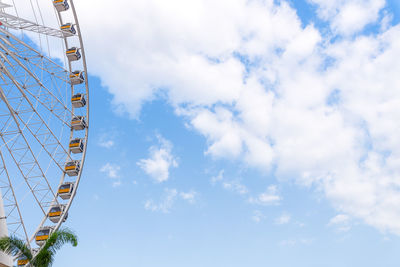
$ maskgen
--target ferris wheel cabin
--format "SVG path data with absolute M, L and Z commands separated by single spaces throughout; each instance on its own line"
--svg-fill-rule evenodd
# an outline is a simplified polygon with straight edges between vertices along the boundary
M 60 12 L 65 11 L 69 9 L 69 5 L 67 0 L 53 0 L 53 3 L 57 11 Z
M 66 206 L 64 205 L 54 205 L 50 210 L 48 216 L 51 222 L 52 221 L 54 223 L 58 223 L 63 215 L 65 211 Z M 64 221 L 67 219 L 68 215 L 67 213 L 65 217 L 64 216 Z
M 69 148 L 71 152 L 75 154 L 80 153 L 82 153 L 84 149 L 84 142 L 82 138 L 77 138 L 70 141 Z
M 61 26 L 61 30 L 64 32 L 64 36 L 70 36 L 70 34 L 76 35 L 74 34 L 76 34 L 76 30 L 74 25 L 72 23 L 69 23 L 65 24 Z
M 74 183 L 70 182 L 66 182 L 61 185 L 60 186 L 58 190 L 58 195 L 64 200 L 70 199 L 71 198 L 74 187 Z
M 71 84 L 75 85 L 82 84 L 85 80 L 84 76 L 82 71 L 75 71 L 70 74 L 70 80 Z
M 81 49 L 74 47 L 71 48 L 66 51 L 66 55 L 69 61 L 76 61 L 80 59 L 81 57 L 80 51 L 79 50 Z
M 85 119 L 83 116 L 76 116 L 72 119 L 71 124 L 71 126 L 73 130 L 82 130 L 86 128 L 87 126 Z
M 74 94 L 76 95 L 72 96 L 71 100 L 73 107 L 78 108 L 82 107 L 86 105 L 86 100 L 83 94 Z
M 53 231 L 53 227 L 46 226 L 41 228 L 40 228 L 38 232 L 36 233 L 35 237 L 35 241 L 38 246 L 40 246 L 44 245 L 47 240 L 50 236 Z
M 17 261 L 17 265 L 18 267 L 27 265 L 29 261 L 26 256 L 23 256 L 19 257 Z
M 67 162 L 65 166 L 65 171 L 68 176 L 77 176 L 79 174 L 80 170 L 80 162 L 79 160 L 75 160 L 73 161 Z

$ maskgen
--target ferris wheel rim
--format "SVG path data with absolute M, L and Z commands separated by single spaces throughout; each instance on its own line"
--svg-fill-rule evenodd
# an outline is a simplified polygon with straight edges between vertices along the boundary
M 82 57 L 82 62 L 84 70 L 86 77 L 85 82 L 87 102 L 86 107 L 86 111 L 87 124 L 85 136 L 85 144 L 83 152 L 82 151 L 81 168 L 83 169 L 86 157 L 87 149 L 87 145 L 89 129 L 89 107 L 90 103 L 89 98 L 89 82 L 87 69 L 86 56 L 79 22 L 73 0 L 69 0 L 71 9 L 73 13 L 75 24 L 77 27 L 77 36 L 79 40 Z M 76 195 L 77 189 L 79 186 L 82 174 L 82 171 L 80 171 L 74 184 L 74 189 L 72 193 L 71 197 L 66 206 L 65 211 L 60 219 L 60 221 L 54 226 L 54 230 L 59 229 L 68 213 L 69 210 Z M 61 26 L 63 23 L 61 12 L 57 11 L 58 18 Z M 44 224 L 47 218 L 45 216 L 41 223 L 35 232 L 36 233 Z M 73 71 L 71 62 L 68 60 L 68 67 L 70 74 Z M 64 37 L 65 48 L 68 48 L 68 38 Z M 65 173 L 63 173 L 59 185 L 61 185 L 65 178 Z M 71 130 L 70 141 L 73 139 L 72 132 Z M 71 84 L 71 91 L 74 92 L 74 88 Z M 31 243 L 34 237 L 34 236 L 29 239 Z
M 58 222 L 51 227 L 55 230 L 59 229 L 68 215 L 68 212 L 76 195 L 81 180 L 87 152 L 89 131 L 89 87 L 89 80 L 85 50 L 80 25 L 73 0 L 69 0 L 70 6 L 73 16 L 74 24 L 76 27 L 76 38 L 78 38 L 80 47 L 79 47 L 81 55 L 82 71 L 85 77 L 84 81 L 86 101 L 85 110 L 86 125 L 83 138 L 85 144 L 80 159 L 80 170 L 74 182 L 74 188 L 70 197 L 65 206 L 65 208 Z M 33 232 L 31 237 L 29 237 L 25 230 L 28 245 L 34 240 L 36 234 L 47 222 L 49 212 L 53 205 L 49 205 L 46 212 L 39 203 L 40 208 L 43 210 L 44 215 L 42 220 L 36 230 Z M 65 170 L 64 172 L 63 170 L 57 189 L 65 182 L 66 176 Z M 69 48 L 69 36 L 63 35 L 62 39 L 64 40 L 65 50 Z M 63 18 L 61 12 L 57 10 L 57 19 L 60 25 L 63 25 Z M 68 60 L 67 69 L 68 74 L 75 72 L 72 67 L 71 61 Z M 52 191 L 53 197 L 52 204 L 57 203 L 58 193 Z M 71 128 L 68 145 L 74 138 L 74 132 Z M 71 83 L 70 87 L 71 89 L 71 95 L 74 95 L 75 89 L 74 84 Z M 25 229 L 25 225 L 23 221 L 22 215 L 20 215 L 21 223 L 24 229 Z M 71 114 L 73 119 L 75 107 L 71 107 L 72 112 L 67 114 Z M 68 149 L 68 158 L 71 159 L 71 151 Z M 14 116 L 15 123 L 18 124 L 18 119 Z M 17 198 L 15 200 L 18 210 L 19 210 Z M 3 146 L 7 146 L 7 143 L 3 140 Z M 1 158 L 3 158 L 3 154 L 0 150 Z M 9 187 L 13 188 L 11 182 Z M 49 184 L 50 192 L 52 187 Z M 26 97 L 27 101 L 30 98 Z M 45 120 L 42 121 L 45 125 Z M 12 112 L 10 108 L 10 115 Z M 2 25 L 0 21 L 0 26 Z M 43 176 L 47 179 L 45 175 Z M 39 118 L 40 114 L 38 114 Z M 15 197 L 14 192 L 13 195 Z
M 88 140 L 89 132 L 89 121 L 90 123 L 89 116 L 90 116 L 89 109 L 90 104 L 89 97 L 89 83 L 87 67 L 86 57 L 84 45 L 78 18 L 73 0 L 69 0 L 73 14 L 76 26 L 77 26 L 77 36 L 79 39 L 80 46 L 82 57 L 82 62 L 84 70 L 83 70 L 86 76 L 85 82 L 87 102 L 86 107 L 86 112 L 87 126 L 85 130 L 85 144 L 80 165 L 82 170 L 83 169 L 86 158 Z M 66 206 L 65 212 L 55 227 L 55 230 L 59 229 L 68 213 L 69 210 L 76 195 L 77 189 L 78 189 L 82 174 L 82 171 L 80 171 L 74 185 L 75 186 L 71 196 L 70 200 Z M 62 20 L 61 13 L 57 12 L 59 19 L 61 26 L 62 24 Z M 64 37 L 64 41 L 67 48 L 68 46 L 68 41 L 67 37 Z M 73 72 L 70 60 L 69 63 L 69 72 L 71 73 Z M 74 88 L 71 84 L 71 91 L 74 92 Z M 69 140 L 72 141 L 72 133 Z M 62 180 L 64 180 L 65 174 L 64 172 Z M 60 186 L 61 184 L 63 181 L 60 181 Z

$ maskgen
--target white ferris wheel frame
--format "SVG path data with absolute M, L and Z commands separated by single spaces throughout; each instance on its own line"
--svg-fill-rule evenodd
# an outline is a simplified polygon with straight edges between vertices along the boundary
M 24 231 L 29 247 L 35 238 L 35 234 L 46 224 L 51 207 L 55 204 L 59 204 L 57 189 L 64 183 L 66 174 L 63 163 L 56 160 L 55 155 L 50 152 L 45 143 L 41 143 L 40 139 L 37 135 L 38 131 L 32 130 L 29 125 L 31 119 L 34 117 L 41 122 L 41 127 L 47 128 L 48 134 L 53 136 L 55 143 L 67 157 L 65 160 L 72 160 L 72 153 L 70 149 L 66 148 L 75 136 L 72 128 L 70 122 L 75 115 L 75 110 L 79 108 L 72 106 L 70 101 L 64 105 L 69 105 L 68 112 L 71 116 L 71 120 L 65 121 L 54 112 L 53 107 L 48 108 L 51 113 L 65 124 L 69 126 L 71 130 L 68 143 L 63 146 L 53 132 L 50 126 L 46 125 L 46 119 L 41 116 L 30 99 L 33 97 L 37 103 L 46 106 L 43 102 L 32 93 L 29 98 L 25 93 L 30 93 L 13 77 L 14 73 L 5 66 L 6 58 L 1 58 L 4 62 L 0 60 L 1 75 L 6 75 L 13 83 L 14 89 L 20 92 L 31 111 L 33 116 L 27 120 L 23 120 L 18 112 L 15 111 L 4 90 L 0 86 L 0 98 L 9 109 L 10 115 L 16 126 L 14 130 L 16 138 L 21 138 L 26 144 L 25 153 L 30 153 L 32 157 L 32 164 L 40 169 L 42 177 L 49 188 L 51 195 L 52 201 L 43 202 L 36 196 L 35 187 L 28 182 L 29 178 L 23 171 L 18 161 L 14 156 L 14 152 L 11 141 L 4 139 L 2 131 L 0 138 L 25 180 L 30 190 L 43 213 L 43 219 L 39 224 L 35 232 L 29 234 L 26 229 L 20 208 L 6 164 L 4 159 L 2 150 L 0 148 L 0 164 L 8 183 L 9 189 L 15 201 L 15 208 L 20 218 L 20 223 Z M 3 13 L 0 20 L 2 26 L 13 29 L 35 32 L 41 35 L 46 35 L 63 39 L 65 50 L 70 48 L 70 38 L 78 38 L 81 57 L 77 64 L 81 66 L 80 70 L 84 72 L 84 81 L 86 105 L 80 108 L 85 110 L 84 116 L 86 123 L 83 139 L 84 145 L 80 160 L 80 170 L 74 182 L 74 186 L 70 197 L 68 201 L 64 201 L 65 208 L 62 213 L 61 217 L 56 224 L 51 226 L 53 230 L 59 229 L 66 217 L 77 192 L 81 178 L 86 156 L 88 143 L 89 125 L 89 84 L 85 50 L 80 27 L 76 11 L 73 0 L 69 0 L 69 11 L 62 11 L 56 10 L 57 18 L 59 26 L 64 25 L 67 21 L 64 21 L 63 12 L 72 12 L 72 17 L 74 21 L 68 21 L 74 25 L 76 29 L 76 34 L 69 34 L 53 28 L 42 25 L 11 15 Z M 61 170 L 61 176 L 59 184 L 57 188 L 51 188 L 46 175 L 36 157 L 22 129 L 27 129 L 36 140 Z M 14 36 L 9 32 L 0 27 L 0 33 L 7 35 L 11 48 L 20 45 L 30 53 L 34 54 L 30 63 L 59 78 L 63 75 L 57 76 L 57 70 L 61 72 L 61 67 L 45 56 L 40 52 L 36 51 L 22 40 Z M 63 101 L 59 101 L 52 91 L 47 88 L 35 74 L 26 67 L 22 60 L 30 60 L 27 56 L 18 55 L 1 42 L 0 43 L 0 48 L 6 51 L 7 55 L 11 57 L 16 67 L 21 69 L 30 75 L 33 81 L 35 86 L 42 88 L 53 100 L 61 105 Z M 68 76 L 74 72 L 72 61 L 67 60 L 67 72 Z M 70 83 L 71 97 L 76 93 L 75 86 L 71 81 Z M 42 55 L 41 62 L 35 63 L 35 59 L 38 54 Z M 0 8 L 9 7 L 0 1 Z M 34 256 L 40 249 L 33 250 Z M 2 36 L 0 41 L 7 42 Z M 7 221 L 7 217 L 1 218 Z M 10 65 L 10 61 L 6 62 Z

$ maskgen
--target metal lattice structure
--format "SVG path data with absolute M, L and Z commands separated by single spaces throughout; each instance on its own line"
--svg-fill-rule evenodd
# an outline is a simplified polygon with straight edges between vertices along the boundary
M 89 125 L 89 90 L 85 52 L 73 0 L 51 0 L 36 2 L 36 7 L 31 3 L 35 0 L 19 0 L 31 5 L 36 21 L 24 17 L 13 0 L 6 3 L 0 0 L 0 186 L 3 205 L 0 210 L 0 235 L 8 234 L 24 239 L 36 254 L 52 231 L 56 230 L 66 221 L 71 204 L 76 194 L 85 160 Z M 54 6 L 54 19 L 59 26 L 46 25 L 43 20 L 38 20 L 36 14 L 42 12 L 40 5 Z M 54 58 L 50 56 L 55 43 L 66 53 Z M 47 51 L 43 46 L 43 40 L 47 41 Z

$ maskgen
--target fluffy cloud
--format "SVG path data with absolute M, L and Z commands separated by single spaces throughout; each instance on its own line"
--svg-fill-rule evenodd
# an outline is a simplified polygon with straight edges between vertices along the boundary
M 338 231 L 343 232 L 349 231 L 351 228 L 351 219 L 348 215 L 344 214 L 340 214 L 332 218 L 328 224 L 328 226 L 330 226 L 337 227 Z
M 218 175 L 211 178 L 211 182 L 214 186 L 216 183 L 220 183 L 225 190 L 228 190 L 236 193 L 240 195 L 245 195 L 250 192 L 249 191 L 248 188 L 244 185 L 238 180 L 233 180 L 227 179 L 224 175 L 224 170 L 221 170 L 218 174 Z
M 100 170 L 101 172 L 106 174 L 107 176 L 113 180 L 113 187 L 116 187 L 121 185 L 120 177 L 119 172 L 121 168 L 118 165 L 110 163 L 107 163 L 101 167 Z
M 164 195 L 162 197 L 161 201 L 158 203 L 156 203 L 152 200 L 148 200 L 146 201 L 144 206 L 146 210 L 157 211 L 159 211 L 165 213 L 169 213 L 171 208 L 172 208 L 177 196 L 178 196 L 178 191 L 175 189 L 165 189 Z
M 251 217 L 254 222 L 259 223 L 265 218 L 265 217 L 261 211 L 257 210 L 256 209 L 253 213 L 253 216 Z
M 98 143 L 99 145 L 100 146 L 106 148 L 112 148 L 114 145 L 115 144 L 113 140 L 102 140 Z
M 101 147 L 109 149 L 115 146 L 114 135 L 116 134 L 108 133 L 106 134 L 101 134 L 98 141 L 98 145 Z
M 180 197 L 184 200 L 192 204 L 195 203 L 197 194 L 198 193 L 192 190 L 188 192 L 180 192 Z
M 368 24 L 378 20 L 380 11 L 385 5 L 385 0 L 308 0 L 312 3 L 317 4 L 318 10 L 318 14 L 321 18 L 330 22 L 330 27 L 336 32 L 347 35 L 352 34 L 361 30 Z
M 206 154 L 215 158 L 228 158 L 240 160 L 269 172 L 276 165 L 275 175 L 279 178 L 293 178 L 305 185 L 313 185 L 323 190 L 338 210 L 359 218 L 379 228 L 400 234 L 399 172 L 396 168 L 400 161 L 400 143 L 395 133 L 399 132 L 400 94 L 398 86 L 400 27 L 390 27 L 382 34 L 365 36 L 361 34 L 352 39 L 340 38 L 331 41 L 330 36 L 324 35 L 311 25 L 302 27 L 295 11 L 286 2 L 231 0 L 213 1 L 203 0 L 185 1 L 175 0 L 167 2 L 155 1 L 124 1 L 124 10 L 114 7 L 100 8 L 96 16 L 113 16 L 121 18 L 112 22 L 95 20 L 88 16 L 82 18 L 83 26 L 87 31 L 87 44 L 93 72 L 98 74 L 114 95 L 114 103 L 121 110 L 137 118 L 142 103 L 153 98 L 162 90 L 179 115 L 185 118 L 194 129 L 204 135 L 208 142 Z M 321 1 L 314 0 L 320 17 L 327 20 L 333 32 L 345 36 L 359 32 L 368 24 L 378 21 L 380 9 L 386 4 L 383 0 Z M 168 167 L 174 164 L 168 153 L 154 150 L 152 158 L 140 164 L 159 181 L 168 179 Z M 272 189 L 250 200 L 254 203 L 267 204 L 279 202 L 280 198 Z M 101 40 L 105 47 L 119 47 L 108 56 L 97 57 L 104 49 L 96 44 L 106 32 L 108 37 Z M 82 10 L 89 9 L 94 4 L 92 0 L 77 3 Z M 108 69 L 111 61 L 115 67 Z
M 224 181 L 222 185 L 224 189 L 232 191 L 237 193 L 241 195 L 247 194 L 248 192 L 248 190 L 246 186 L 237 181 Z
M 286 213 L 283 213 L 281 216 L 275 219 L 275 224 L 281 225 L 286 224 L 288 224 L 291 220 L 291 215 Z
M 273 185 L 272 185 L 267 188 L 266 192 L 260 194 L 256 197 L 250 197 L 249 200 L 250 203 L 255 204 L 267 206 L 270 205 L 278 205 L 282 199 L 280 195 L 279 197 L 277 186 Z
M 137 165 L 148 175 L 155 181 L 158 183 L 166 182 L 169 178 L 169 172 L 171 167 L 177 167 L 178 164 L 175 158 L 172 154 L 172 145 L 169 141 L 165 139 L 160 136 L 156 136 L 159 142 L 159 146 L 152 146 L 150 149 L 150 158 L 146 159 L 142 159 L 137 162 Z
M 192 190 L 193 191 L 185 192 L 180 192 L 176 189 L 171 189 L 165 188 L 164 192 L 159 201 L 160 202 L 156 202 L 153 200 L 147 200 L 144 205 L 145 209 L 148 210 L 155 212 L 169 213 L 178 199 L 179 198 L 185 201 L 190 204 L 194 204 L 198 193 Z
M 196 131 L 200 132 L 208 141 L 206 155 L 216 158 L 228 158 L 241 161 L 275 175 L 279 179 L 295 179 L 301 184 L 322 190 L 338 211 L 359 218 L 383 231 L 400 234 L 400 170 L 400 140 L 396 137 L 399 131 L 400 97 L 399 83 L 400 27 L 387 25 L 387 18 L 380 33 L 363 35 L 362 30 L 366 25 L 379 22 L 385 0 L 309 0 L 317 6 L 319 17 L 328 23 L 331 31 L 327 34 L 311 25 L 302 26 L 296 12 L 285 1 L 261 0 L 194 0 L 190 1 L 178 0 L 164 1 L 158 0 L 120 1 L 119 5 L 102 4 L 94 0 L 76 1 L 81 20 L 92 74 L 98 75 L 114 96 L 113 102 L 117 110 L 137 119 L 142 104 L 162 94 L 175 110 Z M 150 158 L 140 161 L 139 165 L 157 181 L 167 181 L 170 167 L 177 163 L 163 147 L 152 149 Z M 279 202 L 279 196 L 269 191 L 251 200 L 255 203 Z M 91 12 L 96 5 L 96 13 Z M 119 18 L 108 20 L 99 18 Z

